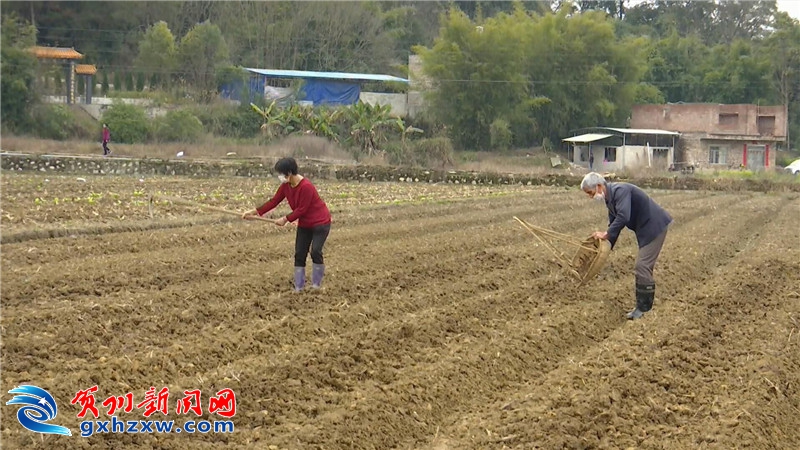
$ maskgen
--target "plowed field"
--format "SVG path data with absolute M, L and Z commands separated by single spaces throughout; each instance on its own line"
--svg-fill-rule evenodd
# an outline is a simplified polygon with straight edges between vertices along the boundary
M 156 203 L 149 217 L 148 194 L 159 192 L 241 212 L 270 196 L 277 182 L 240 179 L 199 180 L 45 176 L 5 174 L 2 179 L 2 448 L 135 448 L 192 449 L 217 447 L 283 449 L 480 449 L 491 448 L 800 449 L 800 195 L 653 190 L 652 194 L 675 218 L 656 269 L 657 292 L 654 310 L 639 321 L 624 321 L 624 314 L 633 304 L 633 273 L 636 245 L 632 232 L 625 230 L 606 267 L 590 285 L 581 289 L 555 264 L 552 255 L 512 220 L 512 216 L 581 238 L 606 225 L 606 210 L 576 189 L 500 186 L 317 183 L 335 218 L 325 252 L 327 271 L 323 292 L 290 293 L 294 230 L 166 203 Z M 226 420 L 208 411 L 208 396 L 229 387 L 237 397 L 234 433 L 104 433 L 81 437 L 79 410 L 71 401 L 77 392 L 95 385 L 100 420 L 110 420 L 102 400 L 132 392 L 138 404 L 150 387 L 169 387 L 169 416 L 157 412 L 148 420 Z M 59 405 L 58 415 L 51 423 L 71 428 L 73 436 L 40 435 L 24 429 L 16 419 L 18 407 L 5 405 L 8 389 L 28 383 L 47 389 Z M 176 415 L 176 400 L 191 388 L 203 390 L 203 418 Z M 116 414 L 122 420 L 145 420 L 141 408 Z

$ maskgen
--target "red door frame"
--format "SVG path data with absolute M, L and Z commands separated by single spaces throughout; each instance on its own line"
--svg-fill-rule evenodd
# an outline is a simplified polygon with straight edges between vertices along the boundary
M 747 168 L 747 144 L 745 143 L 743 148 L 742 167 Z

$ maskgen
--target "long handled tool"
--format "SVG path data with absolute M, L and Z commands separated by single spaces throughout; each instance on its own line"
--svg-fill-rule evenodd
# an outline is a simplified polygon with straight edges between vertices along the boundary
M 519 222 L 523 227 L 536 236 L 542 235 L 574 245 L 579 247 L 583 247 L 583 242 L 571 236 L 536 226 L 528 223 L 515 216 L 513 218 Z
M 571 236 L 529 224 L 517 217 L 512 217 L 555 255 L 560 266 L 568 268 L 572 275 L 576 276 L 582 286 L 599 273 L 605 263 L 610 251 L 610 244 L 606 241 L 602 241 L 592 238 L 581 241 Z M 578 251 L 571 261 L 562 253 L 558 251 L 547 239 L 557 240 L 578 247 Z
M 149 212 L 152 219 L 153 215 L 153 203 L 156 198 L 168 201 L 174 203 L 197 208 L 241 217 L 242 214 L 239 212 L 228 210 L 187 200 L 181 198 L 159 195 L 160 194 L 155 194 L 150 197 L 149 206 Z M 259 220 L 274 223 L 276 222 L 276 220 L 253 215 L 252 220 Z

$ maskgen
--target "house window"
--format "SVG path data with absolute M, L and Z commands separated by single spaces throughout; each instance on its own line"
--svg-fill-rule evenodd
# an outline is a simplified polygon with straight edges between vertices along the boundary
M 773 116 L 759 116 L 757 119 L 758 133 L 761 135 L 774 135 L 776 118 Z
M 616 158 L 617 148 L 615 147 L 605 147 L 604 150 L 604 161 L 607 162 L 616 162 Z
M 721 113 L 719 116 L 719 125 L 728 126 L 737 125 L 738 123 L 739 115 L 735 113 L 733 114 L 725 114 Z
M 652 153 L 653 159 L 668 159 L 669 155 L 669 149 L 667 148 L 652 148 Z
M 727 164 L 727 149 L 719 146 L 710 146 L 709 149 L 709 164 Z

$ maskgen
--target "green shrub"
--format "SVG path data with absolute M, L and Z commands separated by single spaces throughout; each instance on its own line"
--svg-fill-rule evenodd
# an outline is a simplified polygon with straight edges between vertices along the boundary
M 156 120 L 154 125 L 155 137 L 162 142 L 196 142 L 201 139 L 204 133 L 204 128 L 202 122 L 190 112 L 186 110 L 176 110 L 169 112 L 163 117 Z
M 32 110 L 32 124 L 29 131 L 34 135 L 44 139 L 62 140 L 71 139 L 100 140 L 101 125 L 86 113 L 73 107 L 61 104 L 39 104 Z
M 217 88 L 221 88 L 224 86 L 240 83 L 246 86 L 250 74 L 241 67 L 231 66 L 225 66 L 217 68 L 215 76 Z
M 102 77 L 101 89 L 101 93 L 103 96 L 107 96 L 109 91 L 109 82 L 108 75 L 107 71 L 104 71 Z
M 207 131 L 212 132 L 215 136 L 220 136 L 236 138 L 251 138 L 259 136 L 262 119 L 255 113 L 249 105 L 236 106 L 220 103 L 201 108 L 193 108 L 190 110 L 202 123 Z
M 127 72 L 125 76 L 125 90 L 130 92 L 135 90 L 135 86 L 133 73 L 131 72 Z
M 125 143 L 142 143 L 147 141 L 150 130 L 149 121 L 143 109 L 133 105 L 119 104 L 114 104 L 103 116 L 103 122 L 108 124 L 111 134 L 112 142 Z
M 412 167 L 444 167 L 449 164 L 453 164 L 453 148 L 452 143 L 447 137 L 440 137 L 427 139 L 409 140 L 404 144 L 399 141 L 391 141 L 386 143 L 383 147 L 387 162 L 393 165 Z
M 453 164 L 454 149 L 452 141 L 446 137 L 436 137 L 434 138 L 421 139 L 413 141 L 414 151 L 416 161 L 426 166 L 443 167 Z
M 387 161 L 389 164 L 401 166 L 413 166 L 420 165 L 417 160 L 416 155 L 412 146 L 398 141 L 391 141 L 384 144 L 384 149 Z
M 65 140 L 69 138 L 73 122 L 72 113 L 66 105 L 60 105 L 44 104 L 35 106 L 33 113 L 33 117 L 32 132 L 37 136 L 44 139 L 61 140 Z
M 792 163 L 796 159 L 800 158 L 800 154 L 788 152 L 778 152 L 776 159 L 776 165 L 781 167 L 785 167 Z
M 77 109 L 79 107 L 74 107 L 69 110 L 72 120 L 72 125 L 70 131 L 70 138 L 100 142 L 102 138 L 102 124 L 95 119 L 85 111 Z
M 194 106 L 189 106 L 186 110 L 190 112 L 200 120 L 206 130 L 210 131 L 214 131 L 218 119 L 221 114 L 217 111 L 218 108 L 213 105 L 209 105 L 202 108 Z
M 511 145 L 513 136 L 511 130 L 510 125 L 506 120 L 500 119 L 495 119 L 490 126 L 490 144 L 492 150 L 497 150 L 504 151 L 509 149 Z
M 243 105 L 234 109 L 227 114 L 223 115 L 214 133 L 219 135 L 240 138 L 249 138 L 257 136 L 259 134 L 262 123 L 261 119 L 253 112 L 249 105 Z

